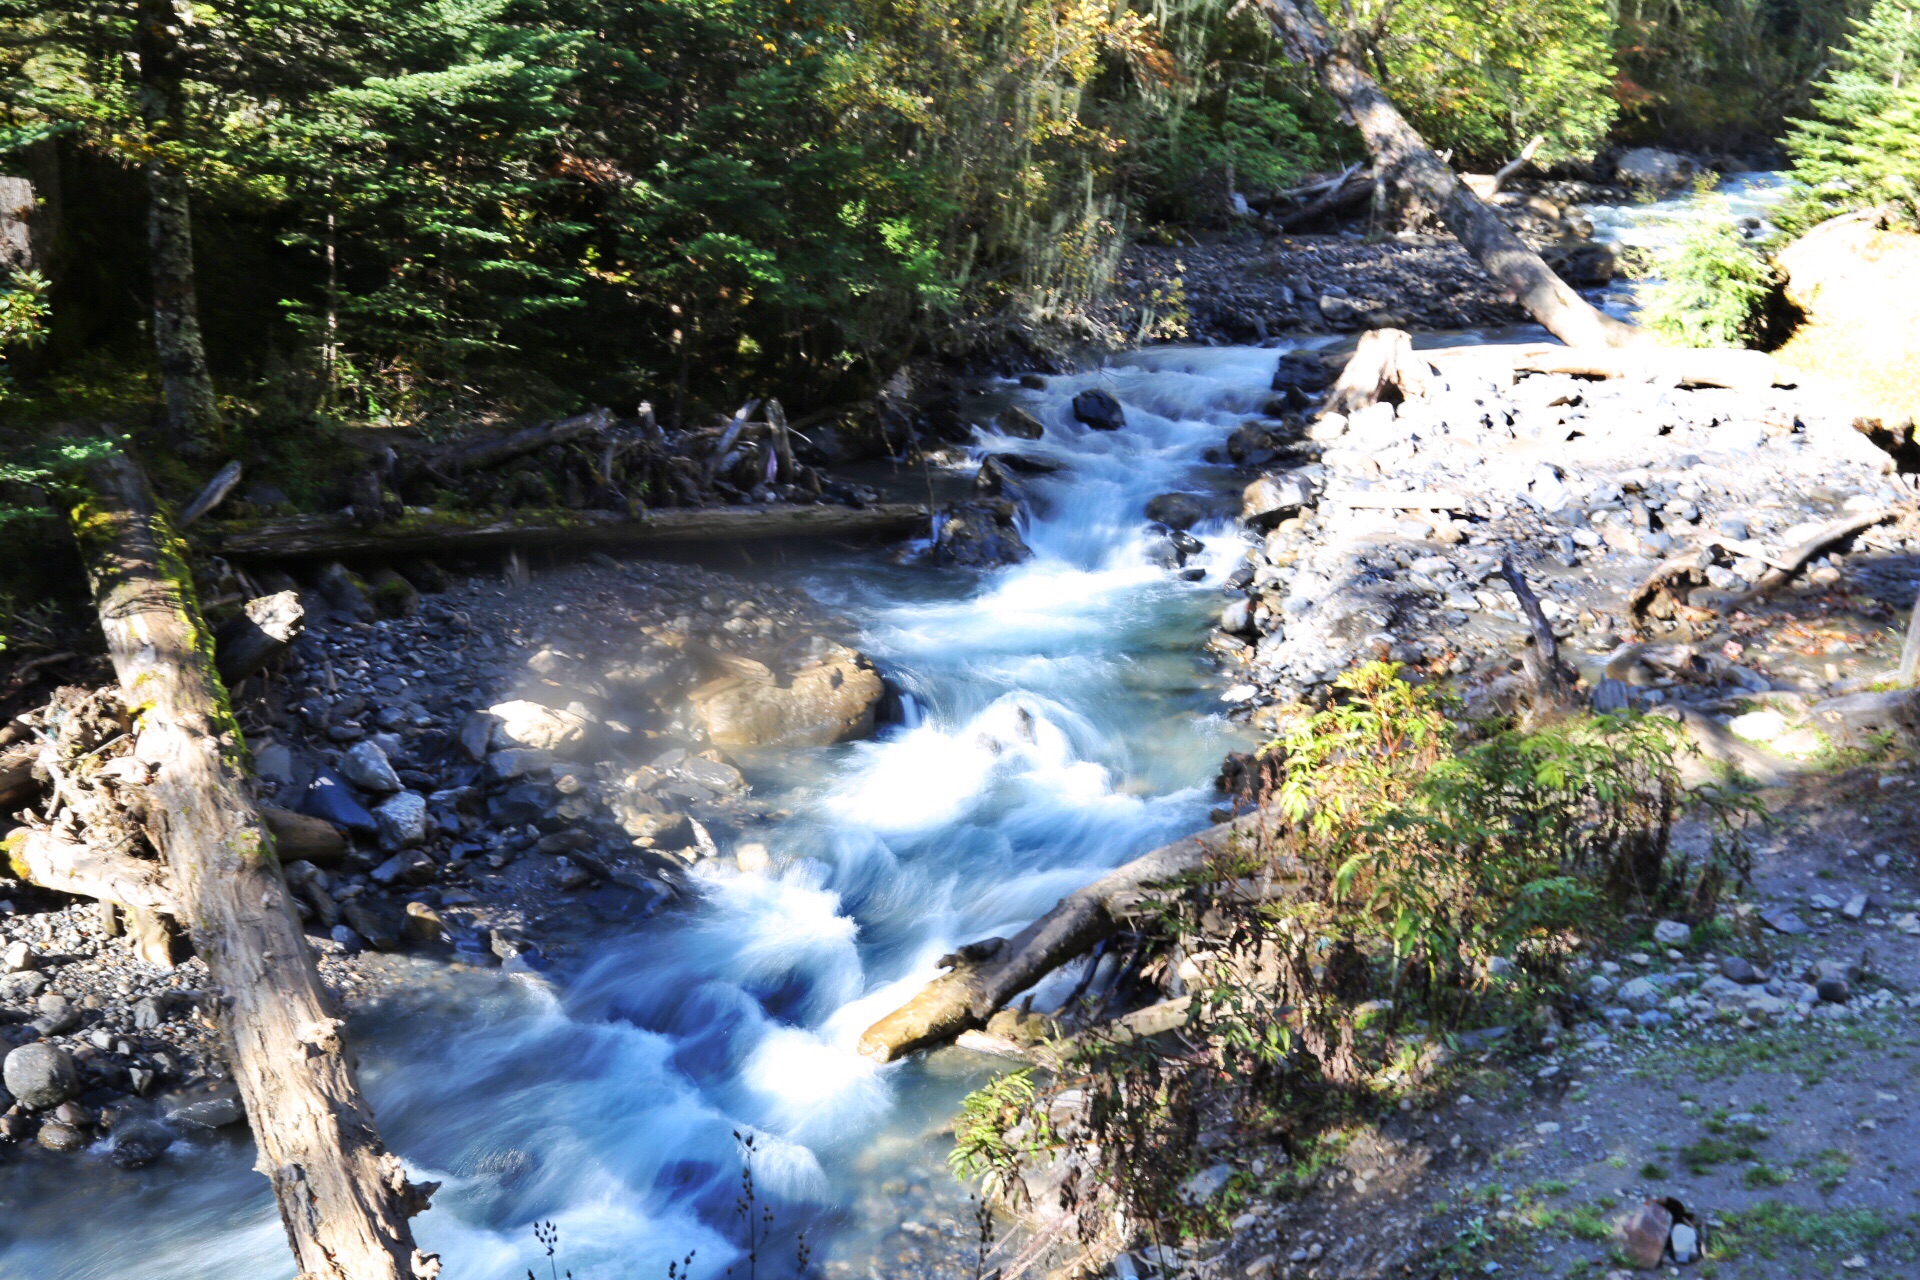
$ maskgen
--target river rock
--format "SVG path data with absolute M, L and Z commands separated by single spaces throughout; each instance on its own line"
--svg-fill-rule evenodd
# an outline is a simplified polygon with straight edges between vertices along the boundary
M 164 1126 L 154 1120 L 137 1118 L 123 1121 L 113 1128 L 110 1149 L 110 1159 L 123 1169 L 139 1168 L 152 1163 L 163 1156 L 174 1140 L 173 1134 Z
M 1108 392 L 1098 389 L 1087 389 L 1077 394 L 1072 403 L 1072 413 L 1076 420 L 1094 430 L 1111 431 L 1120 429 L 1125 423 L 1124 411 L 1118 400 Z
M 0 1070 L 7 1090 L 22 1105 L 32 1110 L 46 1110 L 56 1107 L 80 1093 L 81 1083 L 72 1057 L 63 1049 L 43 1041 L 17 1047 L 8 1053 Z
M 996 426 L 1002 434 L 1028 440 L 1038 440 L 1044 436 L 1044 425 L 1027 410 L 1014 405 L 1003 411 L 996 420 Z
M 483 762 L 489 750 L 495 719 L 485 711 L 469 711 L 462 719 L 458 732 L 457 739 L 462 752 L 473 762 Z
M 836 644 L 814 663 L 792 673 L 783 685 L 764 664 L 740 662 L 727 674 L 693 689 L 688 700 L 693 719 L 714 743 L 723 746 L 784 746 L 823 745 L 872 736 L 876 711 L 885 691 L 883 680 L 865 655 Z M 725 780 L 718 786 L 693 772 L 697 766 L 709 766 L 713 763 L 690 758 L 679 771 L 701 784 L 725 791 L 735 789 Z M 738 777 L 728 766 L 713 766 L 710 772 L 726 769 Z
M 985 568 L 1017 563 L 1030 557 L 1031 553 L 1018 531 L 1015 506 L 1006 500 L 978 500 L 946 504 L 935 518 L 931 557 L 935 564 L 960 567 Z
M 274 838 L 277 856 L 283 864 L 298 861 L 305 861 L 324 866 L 338 865 L 348 849 L 346 839 L 333 824 L 310 815 L 272 806 L 261 806 L 262 821 Z
M 344 903 L 341 910 L 350 932 L 356 934 L 376 951 L 396 951 L 400 944 L 400 921 L 387 911 L 356 897 Z
M 370 874 L 371 880 L 384 887 L 429 884 L 437 878 L 437 864 L 424 853 L 416 849 L 408 849 L 396 854 L 375 868 Z
M 1691 927 L 1682 922 L 1666 920 L 1655 923 L 1653 934 L 1654 940 L 1664 946 L 1678 948 L 1687 946 L 1691 942 L 1692 934 Z
M 216 1129 L 242 1123 L 246 1120 L 244 1109 L 236 1096 L 220 1094 L 179 1103 L 167 1112 L 167 1119 L 170 1123 L 188 1128 Z
M 4 952 L 0 952 L 0 973 L 11 974 L 33 970 L 38 968 L 41 957 L 24 940 L 15 940 L 7 945 Z
M 1260 477 L 1247 485 L 1242 495 L 1241 520 L 1253 528 L 1267 527 L 1313 503 L 1313 492 L 1310 484 L 1300 477 L 1267 475 Z
M 1615 163 L 1615 180 L 1623 185 L 1643 191 L 1661 194 L 1682 189 L 1691 182 L 1696 170 L 1692 161 L 1674 152 L 1659 148 L 1642 147 L 1632 149 L 1619 156 Z
M 1184 531 L 1212 514 L 1207 503 L 1201 498 L 1187 493 L 1171 492 L 1157 495 L 1147 501 L 1144 513 L 1148 520 L 1165 525 L 1172 529 Z
M 429 811 L 425 798 L 416 793 L 403 791 L 391 797 L 374 810 L 380 844 L 383 850 L 391 851 L 407 848 L 424 840 L 428 833 Z
M 329 767 L 321 766 L 300 800 L 299 811 L 360 834 L 373 835 L 378 829 L 374 817 L 353 795 L 343 778 Z
M 516 747 L 490 752 L 486 758 L 487 772 L 497 780 L 508 781 L 531 775 L 543 775 L 550 772 L 555 762 L 554 752 L 544 748 L 530 747 Z
M 378 743 L 368 740 L 356 744 L 343 754 L 338 763 L 338 772 L 350 782 L 364 790 L 381 794 L 387 794 L 401 790 L 403 786 L 386 753 Z
M 559 710 L 526 700 L 512 700 L 493 705 L 487 709 L 497 722 L 492 729 L 492 746 L 497 749 L 524 747 L 544 749 L 562 757 L 576 754 L 587 745 L 589 726 L 586 717 L 571 710 Z
M 38 1134 L 39 1145 L 49 1151 L 68 1153 L 81 1150 L 87 1145 L 87 1139 L 83 1130 L 76 1126 L 59 1120 L 50 1120 L 42 1125 Z

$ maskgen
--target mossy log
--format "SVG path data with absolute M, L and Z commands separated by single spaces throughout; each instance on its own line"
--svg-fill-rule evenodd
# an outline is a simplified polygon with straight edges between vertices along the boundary
M 117 452 L 90 470 L 92 494 L 72 511 L 72 523 L 125 702 L 136 715 L 134 755 L 153 769 L 147 785 L 148 835 L 167 863 L 179 916 L 212 975 L 224 1047 L 257 1141 L 257 1167 L 270 1179 L 302 1280 L 418 1280 L 438 1274 L 438 1259 L 416 1249 L 407 1218 L 424 1207 L 432 1188 L 408 1184 L 399 1159 L 385 1151 L 358 1085 L 353 1063 L 296 918 L 265 826 L 247 788 L 245 746 L 214 664 L 212 639 L 193 592 L 184 545 L 135 464 Z
M 897 537 L 926 534 L 931 524 L 927 506 L 897 502 L 857 508 L 823 504 L 793 504 L 655 509 L 631 517 L 600 511 L 523 510 L 505 516 L 444 513 L 408 516 L 364 529 L 344 517 L 320 515 L 206 524 L 195 538 L 212 553 L 242 561 L 357 556 L 380 557 L 547 547 L 581 548 L 773 539 Z
M 1085 953 L 1099 940 L 1116 932 L 1129 914 L 1157 889 L 1199 872 L 1224 855 L 1256 848 L 1271 817 L 1258 812 L 1166 845 L 1128 863 L 1065 898 L 1012 939 L 993 938 L 970 944 L 941 962 L 949 968 L 906 1003 L 868 1028 L 858 1044 L 862 1055 L 887 1063 L 914 1051 L 950 1041 L 965 1031 L 981 1028 L 996 1011 L 1053 970 Z M 1278 886 L 1285 897 L 1304 869 L 1285 860 L 1277 865 L 1286 883 Z

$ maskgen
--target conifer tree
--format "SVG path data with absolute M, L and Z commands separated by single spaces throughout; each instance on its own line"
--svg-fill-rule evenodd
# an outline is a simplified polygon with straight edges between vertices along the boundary
M 1793 121 L 1787 143 L 1799 192 L 1795 220 L 1802 224 L 1849 210 L 1885 205 L 1906 223 L 1920 220 L 1920 28 L 1920 7 L 1911 0 L 1876 0 L 1866 17 L 1857 21 L 1845 47 L 1836 51 L 1837 65 L 1817 86 L 1811 119 Z

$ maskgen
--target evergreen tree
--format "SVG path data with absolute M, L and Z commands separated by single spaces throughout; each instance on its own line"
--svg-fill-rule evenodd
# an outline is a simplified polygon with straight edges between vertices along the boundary
M 1844 211 L 1884 205 L 1908 223 L 1920 221 L 1920 96 L 1920 8 L 1909 0 L 1876 0 L 1868 15 L 1854 24 L 1854 32 L 1837 55 L 1837 66 L 1817 85 L 1811 119 L 1794 121 L 1787 142 L 1799 188 L 1795 222 L 1806 223 Z

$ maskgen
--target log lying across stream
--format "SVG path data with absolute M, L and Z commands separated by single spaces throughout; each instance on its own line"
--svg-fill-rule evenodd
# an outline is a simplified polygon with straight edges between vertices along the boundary
M 362 528 L 345 516 L 320 515 L 210 523 L 196 531 L 196 540 L 215 554 L 242 561 L 373 555 L 460 553 L 535 547 L 592 547 L 773 539 L 898 537 L 927 533 L 932 519 L 926 505 L 908 503 L 876 504 L 858 508 L 825 504 L 782 504 L 744 506 L 661 508 L 630 517 L 604 511 L 526 510 L 503 516 L 450 513 L 410 514 L 393 521 Z
M 168 876 L 151 878 L 148 889 L 167 894 L 210 971 L 225 1049 L 258 1145 L 258 1168 L 270 1179 L 302 1280 L 421 1280 L 438 1274 L 439 1260 L 416 1249 L 408 1221 L 434 1189 L 408 1183 L 399 1159 L 385 1151 L 358 1085 L 352 1061 L 290 903 L 268 832 L 247 788 L 245 746 L 211 659 L 213 645 L 189 580 L 185 548 L 136 466 L 117 453 L 92 470 L 93 496 L 73 509 L 72 520 L 123 697 L 136 714 L 134 756 L 153 769 L 147 788 L 147 834 L 166 861 Z
M 951 966 L 904 1005 L 866 1029 L 858 1045 L 862 1055 L 887 1063 L 914 1051 L 950 1041 L 966 1031 L 982 1027 L 995 1012 L 1053 970 L 1086 952 L 1099 940 L 1119 930 L 1126 916 L 1153 890 L 1204 870 L 1217 858 L 1243 848 L 1251 850 L 1272 818 L 1256 812 L 1146 853 L 1065 898 L 1011 940 L 994 938 L 970 944 L 943 962 Z

